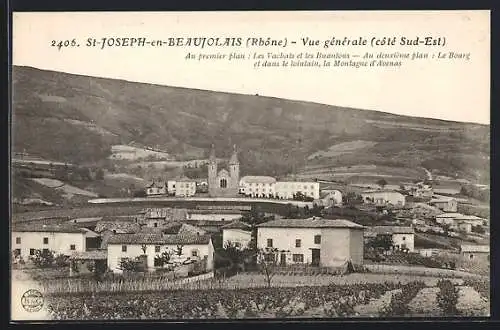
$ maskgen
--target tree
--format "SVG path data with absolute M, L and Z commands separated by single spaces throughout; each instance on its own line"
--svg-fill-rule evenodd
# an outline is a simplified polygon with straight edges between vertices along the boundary
M 378 180 L 376 183 L 383 188 L 387 185 L 387 181 L 386 180 L 382 178 L 383 179 Z
M 265 277 L 266 282 L 269 288 L 271 287 L 271 283 L 272 279 L 276 273 L 277 263 L 277 259 L 278 248 L 273 248 L 271 249 L 259 249 L 257 257 L 257 263 L 260 271 Z
M 42 249 L 44 250 L 36 250 L 34 255 L 30 257 L 32 258 L 31 259 L 35 265 L 36 266 L 42 268 L 44 268 L 52 266 L 54 262 L 54 253 L 51 251 L 47 249 Z
M 362 196 L 354 192 L 348 192 L 342 196 L 343 202 L 343 204 L 349 206 L 353 206 L 357 204 L 361 204 L 362 202 Z
M 377 249 L 389 250 L 393 247 L 393 243 L 392 236 L 390 235 L 378 235 L 372 239 L 367 243 L 367 247 Z

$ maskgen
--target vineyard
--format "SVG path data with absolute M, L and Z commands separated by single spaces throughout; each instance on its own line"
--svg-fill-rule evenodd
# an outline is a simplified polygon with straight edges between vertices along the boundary
M 80 319 L 85 320 L 148 319 L 212 319 L 243 318 L 320 318 L 353 317 L 470 316 L 489 316 L 489 297 L 488 284 L 468 280 L 459 284 L 455 281 L 441 279 L 430 288 L 425 281 L 369 283 L 348 284 L 338 285 L 260 288 L 180 290 L 134 293 L 117 292 L 104 294 L 98 293 L 91 294 L 53 295 L 47 297 L 47 308 L 53 319 L 58 320 Z

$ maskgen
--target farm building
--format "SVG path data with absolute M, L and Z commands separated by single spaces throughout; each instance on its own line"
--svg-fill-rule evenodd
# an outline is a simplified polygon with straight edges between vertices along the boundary
M 391 236 L 393 244 L 396 248 L 403 249 L 408 249 L 410 253 L 414 251 L 414 230 L 412 227 L 392 226 L 374 226 L 372 227 L 368 227 L 365 232 L 365 237 L 374 237 L 382 235 L 386 235 Z
M 187 177 L 183 177 L 177 180 L 176 179 L 175 190 L 175 196 L 178 197 L 190 197 L 195 195 L 196 193 L 196 181 L 188 178 Z
M 75 252 L 80 252 L 100 247 L 100 239 L 99 234 L 86 228 L 81 228 L 69 225 L 48 225 L 35 223 L 31 223 L 27 225 L 15 226 L 12 230 L 11 236 L 12 238 L 12 247 L 16 255 L 22 257 L 26 262 L 28 257 L 34 255 L 36 250 L 48 250 L 57 254 L 70 255 Z
M 362 193 L 361 194 L 364 203 L 379 205 L 381 206 L 390 205 L 402 207 L 405 205 L 405 196 L 399 192 L 387 190 L 370 190 Z
M 147 186 L 146 187 L 146 195 L 149 196 L 163 195 L 167 194 L 167 187 L 165 183 L 166 182 L 158 181 L 153 181 L 152 183 Z
M 436 207 L 444 212 L 457 212 L 458 204 L 457 200 L 455 198 L 447 197 L 441 197 L 439 198 L 431 199 L 429 203 L 431 205 Z
M 293 199 L 293 196 L 298 193 L 302 193 L 304 195 L 313 199 L 319 199 L 320 195 L 319 182 L 285 181 L 277 181 L 275 187 L 275 197 L 282 199 Z
M 189 210 L 187 215 L 186 220 L 209 221 L 231 221 L 242 218 L 241 212 L 234 210 Z
M 460 253 L 461 257 L 467 260 L 480 261 L 489 261 L 490 253 L 490 247 L 487 245 L 461 245 L 460 249 Z
M 444 214 L 436 215 L 435 218 L 436 222 L 440 224 L 452 225 L 455 223 L 455 219 L 460 217 L 463 216 L 462 214 L 458 213 L 442 213 Z
M 278 249 L 279 253 L 278 260 L 280 265 L 293 264 L 309 264 L 313 266 L 334 267 L 351 260 L 353 264 L 363 264 L 363 235 L 364 227 L 347 220 L 332 220 L 312 217 L 308 219 L 280 219 L 267 222 L 258 225 L 257 246 L 262 249 Z
M 276 179 L 272 177 L 268 176 L 245 176 L 240 179 L 240 193 L 248 196 L 255 197 L 266 197 L 271 198 L 275 196 L 275 191 Z
M 342 205 L 342 195 L 341 191 L 337 190 L 322 190 L 320 193 L 320 199 L 314 201 L 314 204 L 318 206 L 322 206 L 326 208 L 329 207 Z
M 137 258 L 144 258 L 146 269 L 150 271 L 163 267 L 156 260 L 162 253 L 167 252 L 179 259 L 186 260 L 199 261 L 204 260 L 206 264 L 206 270 L 213 270 L 214 251 L 211 238 L 204 230 L 194 230 L 195 226 L 182 225 L 176 234 L 166 230 L 151 230 L 130 234 L 115 234 L 109 238 L 107 246 L 107 259 L 108 267 L 111 271 L 119 273 L 123 271 L 120 267 L 122 261 L 127 260 L 133 260 Z
M 239 220 L 236 220 L 229 224 L 222 227 L 223 245 L 224 246 L 230 242 L 235 244 L 236 247 L 241 248 L 247 248 L 251 240 L 252 229 L 251 225 Z

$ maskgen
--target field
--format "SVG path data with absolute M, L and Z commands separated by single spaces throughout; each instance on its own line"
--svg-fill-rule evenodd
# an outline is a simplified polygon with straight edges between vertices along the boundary
M 57 320 L 74 319 L 97 320 L 130 319 L 196 319 L 259 318 L 313 318 L 336 317 L 370 317 L 451 316 L 489 316 L 489 299 L 472 287 L 444 280 L 447 284 L 455 290 L 455 295 L 435 286 L 428 286 L 425 282 L 411 281 L 405 283 L 391 282 L 313 286 L 257 288 L 175 290 L 166 292 L 156 292 L 101 294 L 52 295 L 48 297 L 47 309 L 52 318 Z M 453 302 L 453 308 L 439 303 L 442 299 Z
M 111 153 L 110 159 L 123 160 L 139 160 L 147 158 L 155 159 L 159 160 L 166 159 L 170 158 L 169 154 L 165 152 L 158 151 L 126 145 L 113 145 L 111 148 L 112 155 Z

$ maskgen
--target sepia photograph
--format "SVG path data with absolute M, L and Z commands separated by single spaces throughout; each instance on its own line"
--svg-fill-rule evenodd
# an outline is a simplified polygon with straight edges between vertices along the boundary
M 12 321 L 130 321 L 367 319 L 414 318 L 489 318 L 490 314 L 490 11 L 477 11 L 115 12 L 13 12 L 12 24 L 10 179 L 10 296 Z

